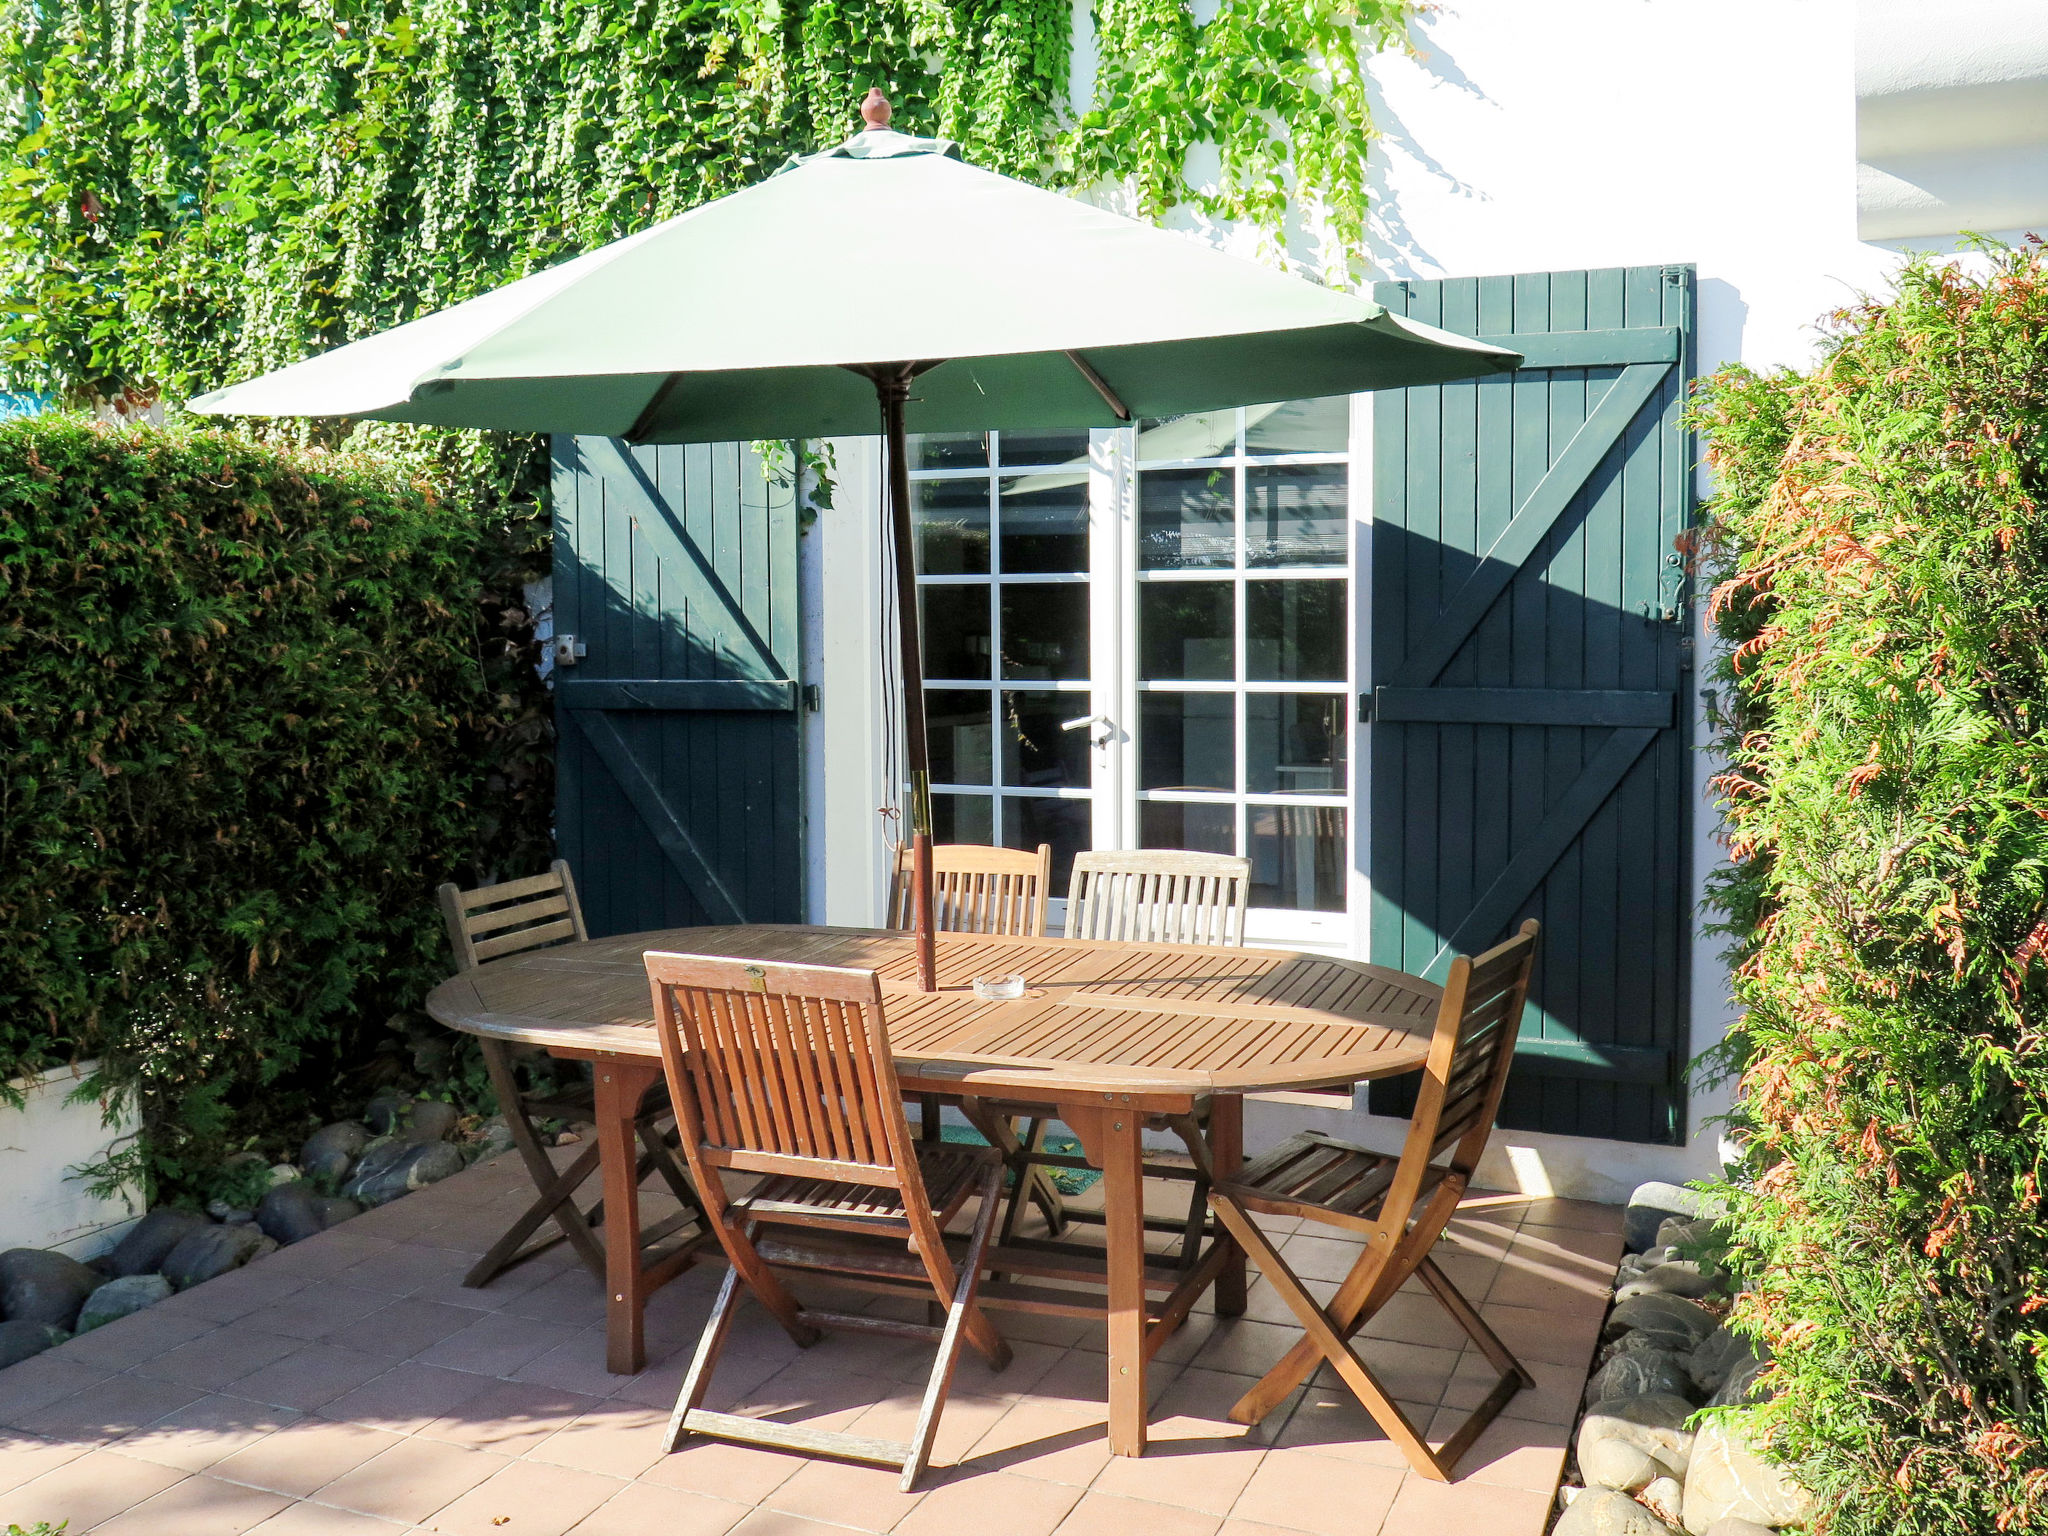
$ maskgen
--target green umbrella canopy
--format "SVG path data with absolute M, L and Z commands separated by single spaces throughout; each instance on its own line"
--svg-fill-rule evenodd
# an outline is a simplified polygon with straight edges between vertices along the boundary
M 795 162 L 764 182 L 462 304 L 190 402 L 193 410 L 217 415 L 362 417 L 460 427 L 603 435 L 653 444 L 867 434 L 877 427 L 876 387 L 850 368 L 928 362 L 905 409 L 910 432 L 1114 425 L 1129 419 L 1472 377 L 1515 367 L 1517 355 L 1406 320 L 1373 303 L 1214 250 L 1198 242 L 963 163 L 952 145 L 872 127 L 836 149 Z

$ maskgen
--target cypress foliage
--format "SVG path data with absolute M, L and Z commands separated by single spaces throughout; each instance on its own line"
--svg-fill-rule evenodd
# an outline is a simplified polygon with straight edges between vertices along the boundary
M 1711 611 L 1728 646 L 1721 795 L 1733 864 L 1715 892 L 1735 947 L 1742 1022 L 1726 1056 L 1741 1071 L 1752 1164 L 1731 1192 L 1739 1244 L 1756 1280 L 1737 1317 L 1776 1350 L 1775 1398 L 1758 1420 L 1810 1484 L 1834 1536 L 2048 1530 L 2048 881 L 2048 259 L 2033 245 L 1950 266 L 1921 260 L 1905 269 L 1894 292 L 1836 314 L 1821 363 L 1808 374 L 1727 371 L 1707 381 L 1692 420 L 1707 435 L 1719 490 L 1708 506 L 1706 563 L 1718 580 Z
M 361 1067 L 388 1016 L 411 1007 L 448 966 L 430 895 L 434 881 L 529 869 L 545 858 L 551 805 L 543 702 L 523 648 L 489 632 L 485 588 L 499 549 L 493 531 L 375 460 L 254 445 L 219 429 L 108 428 L 68 415 L 0 423 L 0 954 L 0 1080 L 72 1059 L 100 1057 L 105 1088 L 140 1092 L 146 1136 L 122 1170 L 188 1189 L 234 1139 L 297 1136 L 307 1114 L 332 1111 L 339 1077 Z

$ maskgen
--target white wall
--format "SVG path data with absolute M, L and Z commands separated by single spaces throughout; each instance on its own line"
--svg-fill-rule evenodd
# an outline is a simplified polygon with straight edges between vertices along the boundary
M 58 1068 L 12 1085 L 25 1099 L 20 1108 L 0 1102 L 0 1251 L 16 1247 L 58 1248 L 78 1258 L 93 1257 L 112 1245 L 127 1223 L 142 1212 L 140 1196 L 132 1191 L 106 1200 L 94 1197 L 75 1169 L 102 1160 L 110 1149 L 130 1141 L 139 1128 L 132 1104 L 110 1126 L 97 1102 L 70 1103 L 70 1095 L 98 1064 L 89 1062 L 75 1068 Z
M 1382 56 L 1370 69 L 1382 141 L 1369 167 L 1377 209 L 1370 253 L 1376 276 L 1425 278 L 1675 262 L 1698 267 L 1701 370 L 1739 359 L 1759 367 L 1802 363 L 1813 354 L 1818 316 L 1881 282 L 1898 257 L 1857 238 L 1854 0 L 1548 0 L 1453 0 L 1417 23 L 1418 57 Z M 1640 1179 L 1693 1177 L 1716 1166 L 1717 1134 L 1703 1122 L 1726 1103 L 1711 1090 L 1695 1095 L 1690 1146 L 1668 1148 L 1502 1133 L 1487 1166 L 1497 1184 L 1595 1199 L 1621 1200 Z M 1393 1149 L 1395 1127 L 1362 1115 L 1267 1103 L 1248 1117 L 1253 1147 L 1309 1121 Z M 1730 1014 L 1718 940 L 1696 942 L 1691 1001 L 1694 1051 L 1720 1039 Z M 1719 858 L 1701 755 L 1694 869 L 1702 880 Z M 1084 35 L 1076 52 L 1076 99 L 1092 76 L 1092 47 Z M 838 517 L 874 517 L 872 502 L 844 495 Z M 837 891 L 838 838 L 860 836 L 833 825 L 827 881 Z M 864 772 L 841 751 L 827 767 L 830 775 Z

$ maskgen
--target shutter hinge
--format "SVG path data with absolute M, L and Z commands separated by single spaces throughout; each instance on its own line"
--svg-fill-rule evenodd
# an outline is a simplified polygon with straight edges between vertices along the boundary
M 806 712 L 815 713 L 821 711 L 821 686 L 817 683 L 804 683 L 801 688 L 803 707 Z
M 1682 671 L 1693 671 L 1695 659 L 1695 640 L 1690 636 L 1683 636 L 1678 639 L 1678 668 Z

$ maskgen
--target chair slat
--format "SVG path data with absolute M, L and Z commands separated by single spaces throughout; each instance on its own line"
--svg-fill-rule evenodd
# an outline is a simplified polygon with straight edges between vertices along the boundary
M 1049 844 L 1032 851 L 978 845 L 951 844 L 932 847 L 934 920 L 935 931 L 1038 937 L 1044 933 L 1051 855 Z M 912 916 L 912 851 L 907 845 L 899 849 L 897 868 L 890 895 L 889 924 L 897 928 L 909 928 Z
M 494 932 L 513 925 L 536 922 L 555 915 L 568 915 L 570 908 L 566 895 L 557 890 L 555 894 L 534 900 L 485 910 L 472 910 L 464 919 L 465 930 L 475 937 Z
M 551 944 L 571 940 L 576 936 L 573 923 L 566 917 L 536 928 L 525 929 L 473 944 L 472 950 L 478 962 Z
M 1250 875 L 1249 861 L 1238 857 L 1176 850 L 1087 851 L 1076 855 L 1068 899 L 1067 934 L 1072 937 L 1115 941 L 1242 945 Z

